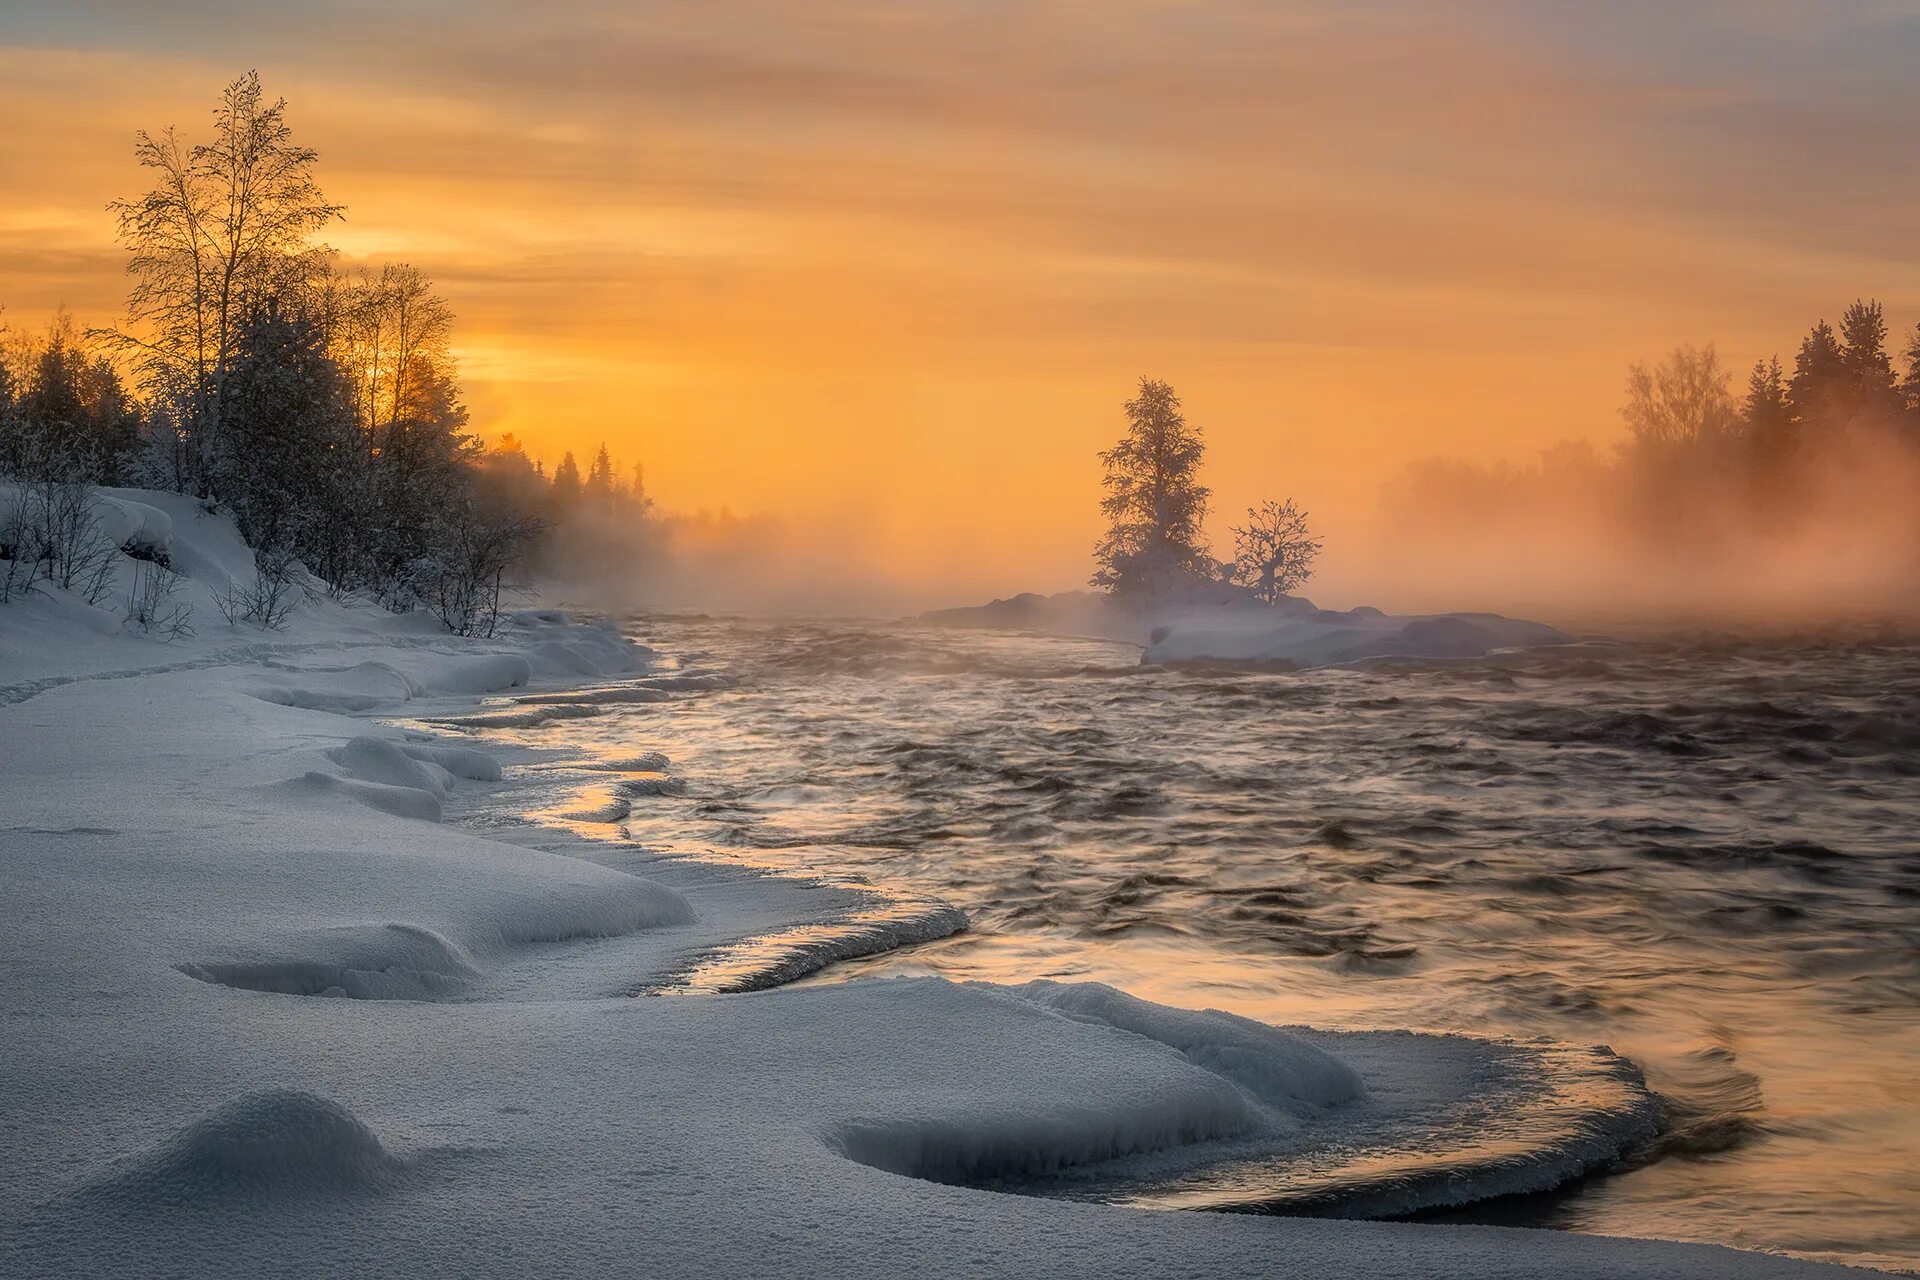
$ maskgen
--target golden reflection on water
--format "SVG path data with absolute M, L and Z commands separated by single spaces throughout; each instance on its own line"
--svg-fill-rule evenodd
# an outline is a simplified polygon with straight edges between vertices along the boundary
M 685 620 L 648 622 L 642 638 L 697 665 L 741 674 L 739 689 L 588 705 L 597 715 L 489 731 L 603 765 L 664 751 L 670 765 L 595 779 L 561 769 L 539 815 L 593 836 L 873 890 L 859 909 L 722 948 L 686 975 L 702 991 L 755 985 L 793 956 L 838 958 L 809 982 L 916 973 L 989 981 L 1098 980 L 1167 1005 L 1220 1008 L 1273 1023 L 1351 1030 L 1386 1027 L 1610 1045 L 1640 1065 L 1675 1113 L 1648 1164 L 1485 1216 L 1599 1232 L 1718 1242 L 1872 1265 L 1920 1267 L 1920 872 L 1910 834 L 1920 826 L 1920 657 L 1899 647 L 1682 647 L 1452 668 L 1277 675 L 1138 673 L 1123 646 L 1020 637 Z M 862 959 L 851 954 L 944 899 L 969 911 L 972 930 Z M 622 785 L 651 777 L 684 779 L 684 795 Z M 1249 1186 L 1290 1175 L 1246 1169 Z

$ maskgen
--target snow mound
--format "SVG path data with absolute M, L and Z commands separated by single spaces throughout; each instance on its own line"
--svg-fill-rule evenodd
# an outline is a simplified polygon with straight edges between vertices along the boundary
M 431 691 L 438 693 L 473 694 L 488 693 L 524 685 L 533 677 L 533 667 L 526 657 L 515 654 L 490 654 L 456 658 L 448 658 L 436 664 L 424 674 L 422 682 Z
M 393 922 L 322 930 L 288 939 L 277 955 L 182 964 L 178 971 L 201 982 L 246 990 L 304 996 L 331 996 L 366 1000 L 443 998 L 458 991 L 479 974 L 466 952 L 439 934 L 420 925 Z
M 280 785 L 286 790 L 314 795 L 342 794 L 370 808 L 400 817 L 439 822 L 442 818 L 441 798 L 436 792 L 417 788 L 336 776 L 312 770 L 302 777 Z
M 343 668 L 310 670 L 284 676 L 270 676 L 247 689 L 256 698 L 274 704 L 312 710 L 346 714 L 359 713 L 408 701 L 424 693 L 423 687 L 387 662 L 370 661 Z
M 499 901 L 489 914 L 495 918 L 487 930 L 500 945 L 515 946 L 586 939 L 619 937 L 653 928 L 690 923 L 696 918 L 689 901 L 674 890 L 641 878 L 622 875 L 613 881 L 599 880 L 584 884 L 559 885 Z
M 1147 1002 L 1100 983 L 1065 984 L 1038 979 L 1018 987 L 995 988 L 1078 1021 L 1099 1025 L 1159 1042 L 1181 1053 L 1188 1061 L 1235 1083 L 1257 1102 L 1291 1113 L 1303 1107 L 1324 1107 L 1365 1097 L 1364 1085 L 1351 1067 L 1331 1054 L 1286 1031 L 1253 1020 L 1215 1010 L 1186 1010 Z
M 486 752 L 473 748 L 449 744 L 431 743 L 404 743 L 400 748 L 410 757 L 436 765 L 455 778 L 477 781 L 497 782 L 503 778 L 502 769 L 498 760 Z
M 537 669 L 542 669 L 549 674 L 600 677 L 612 674 L 625 668 L 608 665 L 582 646 L 558 641 L 548 641 L 535 645 L 529 652 L 528 657 Z
M 173 522 L 169 515 L 155 506 L 133 497 L 102 493 L 96 496 L 93 510 L 103 537 L 138 558 L 171 562 Z
M 214 1111 L 97 1188 L 111 1196 L 144 1199 L 152 1197 L 174 1202 L 218 1195 L 303 1194 L 372 1191 L 384 1187 L 408 1168 L 408 1163 L 388 1152 L 375 1133 L 349 1110 L 328 1098 L 298 1090 L 275 1090 L 247 1094 Z
M 328 749 L 326 755 L 356 778 L 370 782 L 422 791 L 443 798 L 451 788 L 452 773 L 431 758 L 418 758 L 401 744 L 387 739 L 369 736 L 356 736 L 342 746 Z
M 1168 1048 L 1135 1043 L 1105 1060 L 1130 1064 L 1125 1071 L 1098 1071 L 1062 1096 L 1052 1089 L 906 1104 L 901 1114 L 843 1121 L 823 1131 L 826 1146 L 849 1159 L 887 1172 L 939 1183 L 995 1187 L 1045 1177 L 1065 1169 L 1228 1138 L 1262 1127 L 1262 1111 L 1234 1081 L 1195 1067 Z M 1031 1026 L 1034 1045 L 1064 1046 L 1058 1032 L 1046 1026 L 1055 1019 L 1078 1022 L 996 987 L 970 983 L 977 992 L 1022 1013 L 1013 1017 Z M 1049 1069 L 1040 1058 L 1030 1068 L 1043 1074 Z

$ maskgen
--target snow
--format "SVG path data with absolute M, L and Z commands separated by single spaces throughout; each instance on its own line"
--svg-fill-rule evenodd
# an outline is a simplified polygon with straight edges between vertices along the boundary
M 1224 1014 L 1163 1009 L 1104 987 L 1036 983 L 1009 989 L 922 978 L 717 995 L 631 998 L 770 939 L 804 960 L 809 942 L 782 933 L 857 894 L 539 827 L 473 830 L 454 820 L 464 797 L 527 762 L 524 750 L 488 744 L 476 694 L 535 682 L 644 681 L 652 657 L 611 630 L 546 611 L 515 615 L 493 641 L 458 640 L 353 601 L 303 602 L 286 632 L 260 632 L 196 612 L 196 636 L 171 644 L 88 620 L 113 614 L 42 595 L 0 609 L 0 1134 L 0 1272 L 9 1276 L 438 1274 L 590 1277 L 729 1275 L 1170 1275 L 1705 1277 L 1814 1275 L 1821 1267 L 1722 1249 L 1539 1232 L 1149 1211 L 1040 1194 L 998 1194 L 981 1186 L 1156 1176 L 1170 1204 L 1223 1158 L 1314 1161 L 1445 1125 L 1467 1134 L 1489 1106 L 1575 1113 L 1579 1142 L 1515 1151 L 1498 1172 L 1504 1188 L 1564 1178 L 1630 1142 L 1650 1103 L 1606 1054 L 1387 1033 L 1354 1037 L 1268 1027 Z M 156 536 L 166 515 L 169 554 L 201 604 L 251 564 L 226 521 L 175 495 L 109 494 Z M 874 925 L 874 946 L 957 926 L 955 910 L 916 905 Z M 1395 1203 L 1442 1202 L 1485 1172 L 1461 1163 Z M 1573 1053 L 1609 1106 L 1564 1091 L 1552 1052 Z
M 1089 592 L 1067 592 L 1048 597 L 1027 593 L 981 606 L 922 613 L 919 620 L 941 626 L 1035 630 L 1061 635 L 1104 638 L 1142 644 L 1144 664 L 1240 664 L 1303 668 L 1345 665 L 1389 658 L 1448 659 L 1478 657 L 1504 649 L 1573 643 L 1570 636 L 1546 624 L 1482 613 L 1395 616 L 1367 606 L 1346 610 L 1324 610 L 1301 597 L 1287 597 L 1272 607 L 1243 599 L 1201 605 L 1127 606 Z
M 1345 611 L 1309 609 L 1273 616 L 1270 611 L 1214 610 L 1181 616 L 1155 632 L 1141 660 L 1155 664 L 1212 662 L 1316 667 L 1349 664 L 1388 658 L 1453 659 L 1484 656 L 1497 650 L 1572 643 L 1572 637 L 1544 624 L 1484 613 L 1396 616 L 1366 607 Z

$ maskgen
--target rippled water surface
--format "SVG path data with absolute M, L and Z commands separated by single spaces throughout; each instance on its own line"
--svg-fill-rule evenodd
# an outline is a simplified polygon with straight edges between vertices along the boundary
M 1640 1064 L 1669 1105 L 1668 1131 L 1630 1167 L 1545 1199 L 1479 1209 L 1469 1218 L 1765 1247 L 1888 1267 L 1920 1267 L 1920 648 L 1897 644 L 1679 642 L 1584 646 L 1473 662 L 1290 673 L 1143 670 L 1131 645 L 892 626 L 639 618 L 630 632 L 696 672 L 723 673 L 735 684 L 611 706 L 542 731 L 609 758 L 660 751 L 658 787 L 640 786 L 625 828 L 634 841 L 677 851 L 732 847 L 778 867 L 854 875 L 966 910 L 969 932 L 824 971 L 814 981 L 929 970 L 961 979 L 1095 978 L 1168 1003 L 1224 1008 L 1274 1022 L 1535 1035 L 1610 1045 Z

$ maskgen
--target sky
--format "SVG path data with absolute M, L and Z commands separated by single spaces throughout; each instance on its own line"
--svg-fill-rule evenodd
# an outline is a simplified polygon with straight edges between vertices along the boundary
M 410 260 L 434 277 L 460 318 L 456 346 L 475 427 L 490 438 L 511 431 L 549 461 L 598 446 L 643 464 L 663 506 L 771 516 L 827 557 L 930 583 L 959 599 L 1081 584 L 1098 530 L 1099 462 L 1140 376 L 1169 379 L 1208 438 L 1216 541 L 1235 514 L 1266 497 L 1295 497 L 1328 536 L 1327 580 L 1350 578 L 1382 485 L 1414 458 L 1523 459 L 1559 439 L 1615 440 L 1625 366 L 1683 342 L 1715 341 L 1736 370 L 1775 350 L 1788 360 L 1809 323 L 1860 295 L 1880 297 L 1903 337 L 1920 317 L 1920 237 L 1917 233 L 1920 7 L 1909 3 L 1239 2 L 602 3 L 152 3 L 14 0 L 0 9 L 0 300 L 7 322 L 34 326 L 62 305 L 93 324 L 117 315 L 127 287 L 105 204 L 139 190 L 132 135 L 171 124 L 199 136 L 223 82 L 256 67 L 348 215 L 326 237 L 350 261 Z

